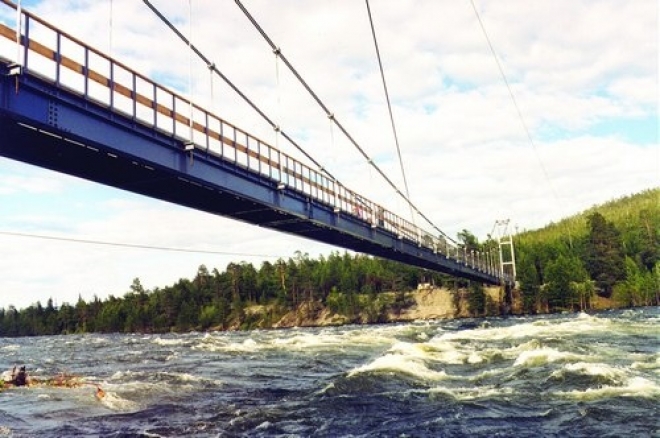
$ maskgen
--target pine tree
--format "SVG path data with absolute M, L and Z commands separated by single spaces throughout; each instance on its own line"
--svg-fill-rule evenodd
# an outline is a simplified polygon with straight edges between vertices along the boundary
M 607 297 L 611 296 L 614 285 L 617 281 L 625 279 L 624 254 L 622 242 L 620 234 L 613 224 L 609 222 L 599 213 L 594 213 L 588 217 L 589 233 L 586 243 L 586 268 L 598 288 L 603 295 Z
M 535 314 L 537 311 L 537 304 L 539 297 L 540 291 L 539 276 L 535 265 L 531 259 L 531 257 L 524 257 L 519 260 L 517 272 L 520 284 L 520 288 L 522 295 L 522 305 L 524 313 L 530 313 Z
M 575 310 L 579 308 L 581 301 L 580 288 L 575 285 L 588 282 L 587 274 L 580 260 L 576 257 L 559 255 L 557 259 L 548 263 L 546 270 L 546 278 L 545 293 L 550 311 L 565 310 Z

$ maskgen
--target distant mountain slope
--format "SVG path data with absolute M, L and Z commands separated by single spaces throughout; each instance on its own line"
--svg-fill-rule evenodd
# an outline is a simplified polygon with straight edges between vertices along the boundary
M 620 306 L 660 305 L 660 188 L 653 188 L 639 193 L 619 198 L 591 208 L 540 229 L 521 233 L 515 237 L 518 272 L 525 312 L 588 309 L 595 294 L 612 299 Z
M 629 229 L 641 226 L 645 228 L 655 226 L 655 230 L 660 230 L 660 187 L 611 200 L 601 205 L 595 205 L 585 211 L 563 219 L 556 223 L 551 223 L 540 229 L 526 231 L 519 234 L 518 238 L 521 243 L 536 242 L 549 242 L 555 240 L 565 240 L 571 237 L 579 238 L 585 236 L 587 232 L 587 219 L 591 214 L 598 212 L 619 229 Z M 641 212 L 645 212 L 643 219 L 639 217 Z

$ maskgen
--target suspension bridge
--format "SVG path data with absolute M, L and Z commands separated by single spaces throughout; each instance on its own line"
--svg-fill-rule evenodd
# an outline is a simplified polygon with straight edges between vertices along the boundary
M 483 283 L 512 285 L 514 281 L 499 250 L 485 253 L 470 251 L 438 233 L 429 232 L 343 185 L 322 169 L 316 169 L 292 157 L 171 90 L 7 0 L 1 0 L 0 9 L 12 9 L 17 17 L 15 25 L 0 22 L 0 156 L 5 157 L 184 206 L 363 253 L 381 257 Z

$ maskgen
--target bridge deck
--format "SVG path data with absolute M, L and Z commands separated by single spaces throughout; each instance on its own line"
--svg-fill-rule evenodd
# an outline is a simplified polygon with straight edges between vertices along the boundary
M 25 29 L 21 37 L 22 63 L 20 69 L 6 58 L 0 59 L 0 155 L 140 194 L 361 252 L 491 284 L 501 283 L 498 265 L 490 254 L 468 254 L 352 191 L 326 175 L 305 165 L 167 89 L 28 13 L 24 13 Z M 0 56 L 16 52 L 16 31 L 0 22 Z

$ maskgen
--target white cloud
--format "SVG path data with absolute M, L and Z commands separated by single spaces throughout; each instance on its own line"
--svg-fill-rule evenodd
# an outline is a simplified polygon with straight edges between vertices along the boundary
M 40 169 L 29 166 L 22 163 L 14 162 L 5 159 L 1 159 L 0 163 L 2 166 L 2 176 L 0 179 L 0 196 L 13 194 L 32 193 L 56 193 L 61 192 L 64 188 L 63 179 L 44 174 Z
M 467 227 L 483 239 L 496 219 L 510 218 L 522 228 L 534 228 L 608 199 L 660 185 L 660 156 L 657 145 L 637 144 L 623 132 L 597 132 L 602 124 L 651 119 L 658 117 L 658 43 L 657 2 L 650 0 L 475 1 L 536 147 L 530 144 L 469 2 L 385 0 L 370 3 L 386 74 L 413 202 L 450 236 Z M 314 254 L 331 248 L 233 221 L 135 196 L 2 160 L 0 164 L 0 230 L 39 232 L 75 238 L 217 251 L 288 256 L 300 248 Z M 364 3 L 352 1 L 244 0 L 244 4 L 303 77 L 359 143 L 402 189 L 402 182 Z M 288 133 L 294 135 L 307 150 L 345 184 L 407 217 L 408 210 L 344 138 L 281 63 L 277 74 L 274 54 L 234 3 L 194 0 L 193 40 L 212 61 Z M 200 263 L 221 269 L 237 256 L 181 253 L 77 244 L 0 235 L 7 263 L 0 267 L 1 304 L 26 304 L 52 296 L 60 302 L 124 292 L 136 276 L 148 287 L 164 286 L 181 277 L 191 277 Z M 139 1 L 114 0 L 111 28 L 108 2 L 43 0 L 33 12 L 144 73 L 188 92 L 188 53 L 185 46 Z M 216 77 L 212 91 L 207 67 L 194 60 L 194 100 L 264 140 L 275 143 L 274 131 Z M 188 2 L 152 0 L 187 36 Z M 12 44 L 2 43 L 0 50 L 15 54 Z M 278 144 L 289 153 L 300 156 L 281 140 Z

